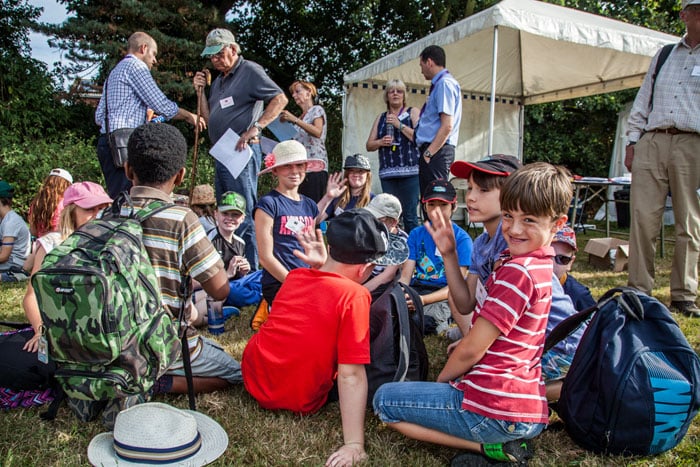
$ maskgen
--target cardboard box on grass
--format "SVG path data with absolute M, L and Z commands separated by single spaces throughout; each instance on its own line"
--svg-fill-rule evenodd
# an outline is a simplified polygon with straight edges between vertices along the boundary
M 589 254 L 589 264 L 602 269 L 611 269 L 616 272 L 620 272 L 627 269 L 628 256 L 629 252 L 629 245 L 628 241 L 609 237 L 604 238 L 599 238 L 589 239 L 583 251 Z

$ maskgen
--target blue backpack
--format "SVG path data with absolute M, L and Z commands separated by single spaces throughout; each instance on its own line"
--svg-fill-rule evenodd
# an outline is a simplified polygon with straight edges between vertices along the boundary
M 563 382 L 561 397 L 555 407 L 572 439 L 582 447 L 596 453 L 634 455 L 655 455 L 675 447 L 683 438 L 700 406 L 700 360 L 666 307 L 657 300 L 631 288 L 621 287 L 609 290 L 594 307 L 567 318 L 550 333 L 545 344 L 545 351 L 557 343 L 593 314 L 593 316 L 580 342 L 569 371 Z

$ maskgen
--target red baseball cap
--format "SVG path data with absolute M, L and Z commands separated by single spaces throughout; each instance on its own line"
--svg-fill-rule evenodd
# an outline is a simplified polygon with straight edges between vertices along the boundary
M 475 170 L 493 175 L 506 177 L 516 170 L 522 167 L 521 161 L 514 156 L 501 154 L 494 154 L 476 162 L 456 161 L 451 165 L 450 170 L 453 175 L 459 178 L 468 179 L 472 171 Z

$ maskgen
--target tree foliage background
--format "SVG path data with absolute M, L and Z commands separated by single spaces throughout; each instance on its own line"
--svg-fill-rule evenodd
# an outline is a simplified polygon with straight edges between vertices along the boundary
M 124 55 L 127 37 L 134 31 L 142 30 L 152 35 L 159 45 L 158 64 L 153 71 L 154 77 L 166 94 L 186 108 L 193 109 L 197 100 L 190 82 L 192 73 L 211 63 L 199 56 L 208 30 L 217 27 L 228 27 L 233 31 L 246 57 L 260 63 L 284 91 L 297 78 L 314 81 L 320 90 L 320 101 L 328 113 L 328 146 L 332 169 L 340 166 L 342 121 L 341 108 L 343 75 L 439 29 L 495 4 L 495 0 L 152 0 L 58 0 L 69 12 L 69 18 L 61 24 L 36 24 L 40 11 L 26 0 L 0 0 L 0 140 L 21 143 L 40 139 L 59 142 L 71 133 L 89 145 L 96 134 L 91 110 L 73 101 L 59 86 L 86 69 L 96 69 L 96 81 L 101 84 L 111 69 Z M 524 146 L 526 161 L 545 160 L 566 165 L 576 173 L 587 175 L 606 175 L 613 142 L 618 111 L 624 103 L 634 99 L 635 91 L 629 91 L 527 107 Z M 549 0 L 553 3 L 680 35 L 684 27 L 677 16 L 681 4 L 676 0 L 617 0 Z M 60 48 L 70 63 L 50 70 L 29 56 L 28 33 L 34 29 L 49 35 L 53 46 Z M 298 113 L 292 100 L 290 110 Z M 0 166 L 0 176 L 8 177 Z

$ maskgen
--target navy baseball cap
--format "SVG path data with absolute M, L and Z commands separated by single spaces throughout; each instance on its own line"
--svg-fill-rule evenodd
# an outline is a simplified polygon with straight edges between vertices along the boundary
M 336 261 L 346 264 L 360 264 L 371 263 L 385 265 L 402 264 L 408 257 L 408 246 L 405 239 L 399 236 L 390 235 L 385 225 L 376 219 L 371 213 L 364 209 L 353 209 L 344 212 L 329 221 L 326 236 L 329 247 L 329 255 Z
M 430 182 L 423 193 L 422 199 L 422 203 L 426 203 L 433 200 L 440 200 L 451 204 L 456 202 L 457 198 L 456 188 L 448 181 L 443 179 L 437 179 Z

